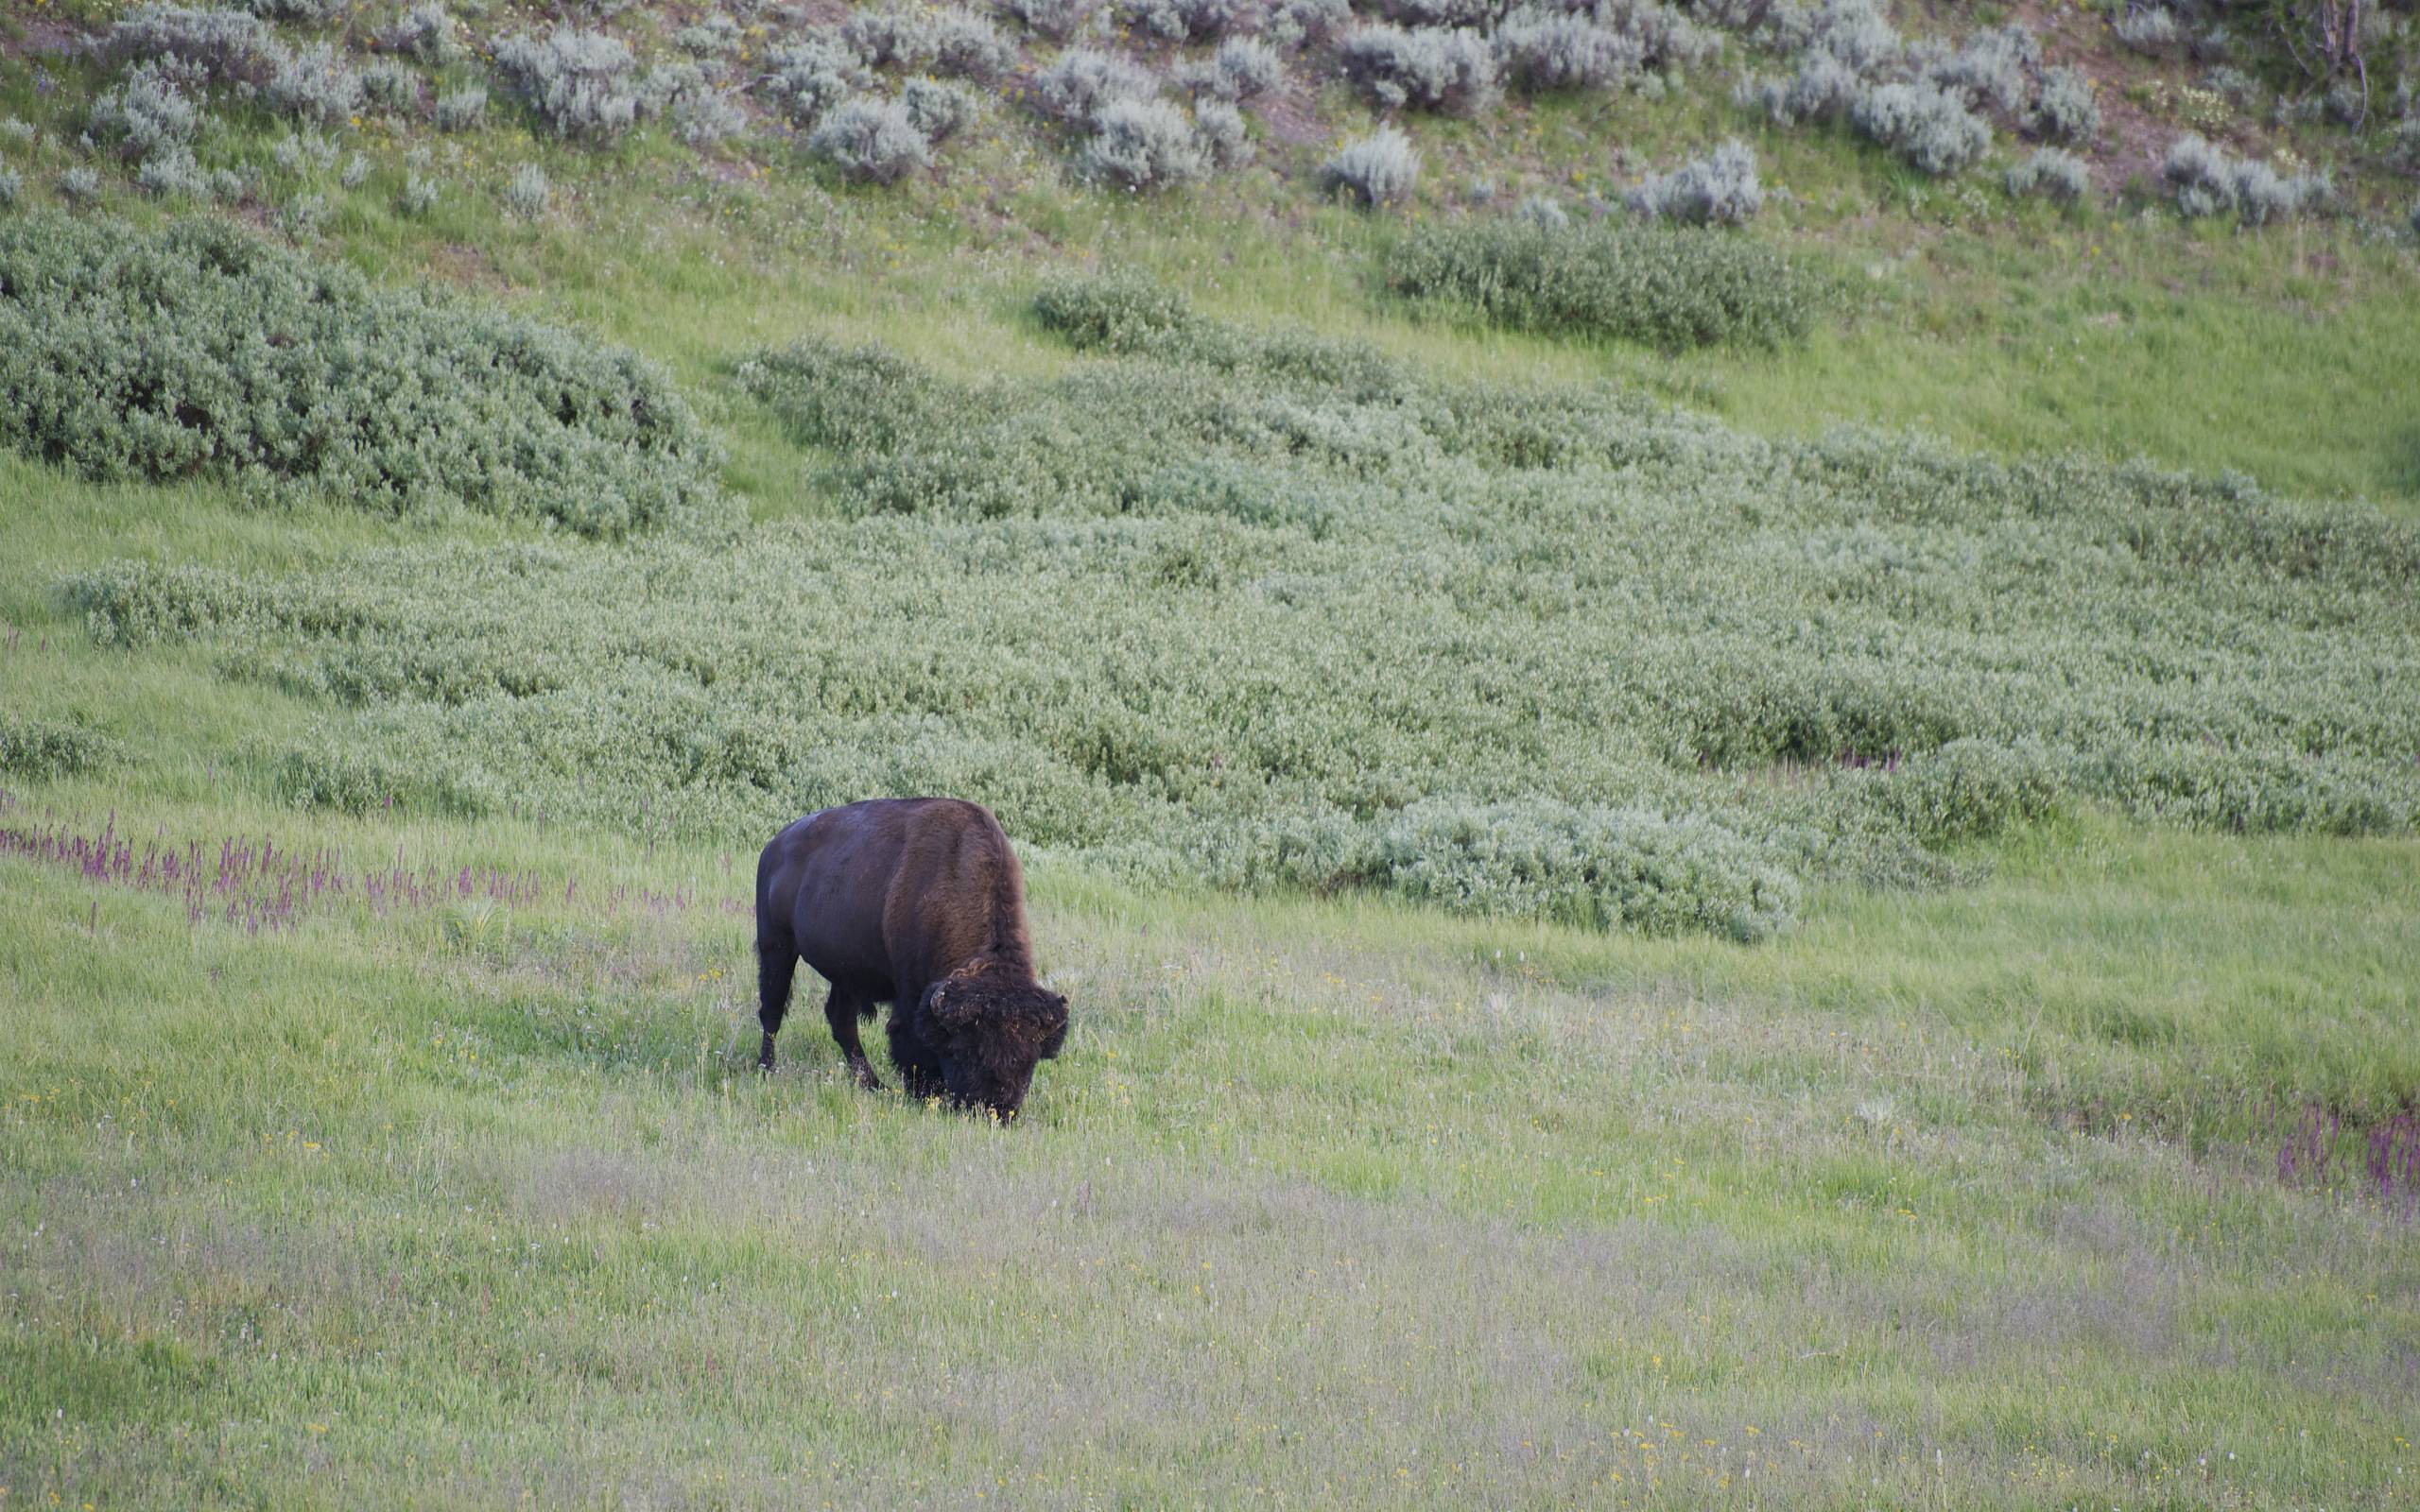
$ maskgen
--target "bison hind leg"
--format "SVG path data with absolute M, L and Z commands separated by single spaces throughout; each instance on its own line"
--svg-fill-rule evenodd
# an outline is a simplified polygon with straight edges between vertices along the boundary
M 760 1071 L 772 1072 L 775 1062 L 775 1037 L 787 1011 L 798 957 L 788 941 L 760 938 L 758 944 L 760 981 L 759 1019 L 762 1036 L 758 1064 Z

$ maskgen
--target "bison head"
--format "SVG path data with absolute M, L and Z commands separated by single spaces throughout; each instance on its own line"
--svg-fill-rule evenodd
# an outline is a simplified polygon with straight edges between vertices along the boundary
M 1067 999 L 1033 984 L 994 983 L 978 977 L 948 980 L 936 985 L 925 997 L 926 1015 L 934 1032 L 942 1083 L 953 1105 L 965 1108 L 983 1108 L 1004 1122 L 1014 1119 L 1028 1089 L 1036 1063 L 1059 1054 L 1068 1026 Z

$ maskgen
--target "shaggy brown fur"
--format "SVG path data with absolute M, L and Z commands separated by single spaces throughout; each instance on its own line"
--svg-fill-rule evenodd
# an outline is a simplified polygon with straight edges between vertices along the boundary
M 1017 1115 L 1038 1060 L 1057 1055 L 1067 1028 L 1066 1000 L 1035 983 L 1024 910 L 1021 868 L 1004 832 L 985 807 L 955 799 L 873 799 L 819 812 L 787 825 L 762 852 L 757 884 L 757 947 L 760 962 L 761 1069 L 773 1069 L 775 1036 L 786 1012 L 796 963 L 802 958 L 832 985 L 825 1011 L 833 1035 L 860 1083 L 873 1090 L 882 1087 L 860 1044 L 857 1022 L 889 1001 L 890 1055 L 911 1096 L 947 1095 L 958 1107 L 983 1107 L 1005 1121 Z

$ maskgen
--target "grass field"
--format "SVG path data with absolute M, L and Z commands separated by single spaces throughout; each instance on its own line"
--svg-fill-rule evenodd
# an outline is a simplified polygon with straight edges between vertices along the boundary
M 2063 214 L 1921 183 L 1841 133 L 1747 127 L 1716 92 L 1514 103 L 1500 122 L 1419 124 L 1429 178 L 1406 213 L 1367 218 L 1299 193 L 1319 145 L 1266 143 L 1263 166 L 1151 204 L 1071 185 L 1018 130 L 976 130 L 936 178 L 850 190 L 769 136 L 697 159 L 657 128 L 595 152 L 535 141 L 501 103 L 481 131 L 336 128 L 369 178 L 268 180 L 329 200 L 302 250 L 643 352 L 723 446 L 721 523 L 588 542 L 526 520 L 180 482 L 104 482 L 0 450 L 0 1508 L 263 1506 L 2410 1506 L 2420 1495 L 2420 884 L 2411 561 L 2420 496 L 2420 312 L 2412 249 L 2355 217 L 2243 232 L 2120 207 Z M 769 820 L 890 781 L 947 781 L 1000 807 L 1027 857 L 1040 964 L 1075 1024 L 1009 1130 L 855 1088 L 812 1010 L 791 1017 L 777 1076 L 754 1072 L 752 867 Z M 1683 352 L 1505 333 L 1389 299 L 1378 270 L 1399 236 L 1461 214 L 1467 179 L 1620 190 L 1601 145 L 1658 165 L 1737 129 L 1792 193 L 1755 231 L 1827 291 L 1805 342 Z M 1628 844 L 1626 795 L 1730 836 L 1621 928 L 1555 921 L 1572 848 Z M 786 388 L 748 364 L 803 340 L 890 348 L 941 421 L 889 450 L 838 439 L 821 358 Z M 1203 350 L 1082 352 L 1035 310 L 1053 274 L 1134 268 L 1188 303 Z M 100 67 L 0 49 L 0 108 L 43 129 L 0 144 L 43 215 Z M 1901 802 L 1950 732 L 2045 756 L 1979 799 L 1945 766 L 1945 817 Z M 1004 478 L 1044 465 L 1058 492 L 985 519 L 962 438 Z M 1789 903 L 1730 938 L 1731 886 L 1784 869 Z M 529 160 L 556 184 L 534 223 L 499 216 L 493 193 Z M 261 156 L 285 128 L 233 109 L 204 160 Z M 91 215 L 129 235 L 168 213 L 113 181 Z M 1219 486 L 1154 495 L 1129 435 Z M 1527 823 L 1576 804 L 1616 819 L 1523 852 Z M 1199 853 L 1219 829 L 1278 838 L 1258 868 Z M 1405 836 L 1387 818 L 1447 796 L 1479 813 Z M 1228 402 L 1293 438 L 1285 449 L 1201 421 Z M 446 183 L 425 218 L 394 210 L 407 172 Z M 1737 638 L 1720 665 L 1687 661 L 1693 623 Z M 1833 747 L 1818 713 L 1910 743 Z M 1339 833 L 1361 859 L 1314 875 Z

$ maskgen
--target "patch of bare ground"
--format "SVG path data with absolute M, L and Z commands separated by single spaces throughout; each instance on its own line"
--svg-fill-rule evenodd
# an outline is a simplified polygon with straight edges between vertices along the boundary
M 87 34 L 73 25 L 58 20 L 29 17 L 20 14 L 0 31 L 0 58 L 44 57 L 65 57 L 85 50 L 92 41 Z

